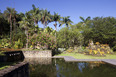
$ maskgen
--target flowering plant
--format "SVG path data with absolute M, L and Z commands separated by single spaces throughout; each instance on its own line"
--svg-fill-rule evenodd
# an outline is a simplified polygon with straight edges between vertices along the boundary
M 55 49 L 56 47 L 56 43 L 55 36 L 54 35 L 50 35 L 49 33 L 42 32 L 38 34 L 33 36 L 31 39 L 31 43 L 34 45 L 36 45 L 36 49 L 38 46 L 41 50 L 41 48 L 44 49 Z

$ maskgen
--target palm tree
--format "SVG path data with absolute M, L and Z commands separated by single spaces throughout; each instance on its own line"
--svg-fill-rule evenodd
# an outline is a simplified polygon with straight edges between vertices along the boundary
M 13 19 L 12 18 L 14 14 L 15 9 L 13 8 L 11 8 L 7 7 L 7 10 L 4 11 L 4 16 L 7 18 L 9 19 L 7 19 L 10 24 L 10 44 L 12 44 L 12 23 Z
M 57 15 L 59 14 L 54 12 L 53 19 L 52 21 L 55 21 L 54 27 L 55 25 L 55 29 L 57 32 L 57 22 L 60 23 L 61 22 L 60 19 L 61 19 L 60 15 Z
M 41 17 L 41 10 L 38 9 L 40 8 L 36 8 L 35 5 L 32 5 L 33 9 L 28 12 L 30 13 L 33 20 L 36 28 L 38 28 L 38 22 L 40 21 Z M 36 29 L 35 30 L 36 32 Z
M 15 35 L 17 32 L 16 20 L 17 16 L 17 10 L 16 12 L 14 8 L 13 13 L 13 17 L 12 15 L 13 23 L 13 30 L 14 28 L 13 32 L 14 30 L 13 35 L 13 42 L 15 38 Z
M 25 17 L 22 18 L 22 21 L 19 21 L 20 27 L 21 28 L 25 29 L 25 33 L 27 37 L 26 49 L 27 48 L 28 48 L 29 39 L 28 41 L 29 37 L 29 33 L 28 32 L 30 28 L 31 26 L 32 28 L 31 21 L 29 19 L 28 12 L 27 14 L 26 12 Z
M 82 22 L 82 25 L 86 25 L 87 21 L 91 19 L 91 17 L 89 15 L 85 20 L 84 18 L 80 16 L 81 21 L 82 20 L 81 24 Z
M 42 10 L 41 13 L 41 22 L 44 26 L 44 28 L 49 24 L 47 23 L 51 22 L 51 19 L 52 17 L 49 11 L 45 10 Z
M 16 23 L 17 13 L 14 8 L 13 15 L 13 19 L 14 31 L 16 34 Z
M 59 27 L 63 25 L 64 23 L 66 27 L 68 27 L 73 23 L 69 18 L 71 17 L 69 16 L 65 17 L 63 17 L 63 18 L 60 25 L 59 26 Z
M 0 11 L 0 17 L 2 14 L 0 9 Z

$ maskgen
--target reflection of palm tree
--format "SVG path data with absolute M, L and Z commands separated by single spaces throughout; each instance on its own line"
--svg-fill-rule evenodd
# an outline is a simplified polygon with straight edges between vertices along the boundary
M 79 68 L 80 72 L 83 72 L 83 70 L 87 65 L 87 63 L 78 63 L 78 70 Z

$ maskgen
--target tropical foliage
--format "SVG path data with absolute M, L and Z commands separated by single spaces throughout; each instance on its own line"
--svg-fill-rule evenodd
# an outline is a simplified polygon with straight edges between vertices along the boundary
M 79 27 L 82 25 L 77 24 L 77 27 L 82 29 L 82 33 L 84 37 L 84 45 L 86 45 L 86 47 L 89 42 L 89 40 L 93 40 L 94 42 L 98 42 L 98 41 L 102 44 L 109 44 L 110 47 L 114 50 L 116 50 L 116 21 L 115 23 L 116 19 L 113 17 L 104 17 L 106 18 L 100 17 L 96 17 L 91 20 L 88 20 L 88 22 L 86 22 L 86 26 Z
M 77 46 L 83 45 L 83 37 L 78 28 L 73 29 L 75 28 L 73 26 L 69 28 L 67 27 L 63 28 L 58 32 L 57 33 L 57 46 L 60 47 L 66 48 L 73 47 L 76 45 Z
M 99 50 L 101 51 L 103 47 L 101 45 L 102 43 L 105 48 L 111 47 L 110 48 L 114 51 L 116 51 L 116 18 L 112 17 L 99 17 L 91 18 L 90 16 L 86 18 L 82 18 L 84 17 L 80 16 L 81 21 L 78 23 L 74 25 L 72 25 L 73 22 L 71 21 L 70 16 L 63 17 L 57 13 L 54 12 L 53 16 L 47 9 L 40 9 L 39 7 L 35 7 L 35 5 L 32 5 L 32 9 L 28 11 L 25 13 L 19 13 L 14 9 L 16 8 L 10 8 L 8 7 L 2 14 L 0 11 L 0 47 L 5 48 L 11 48 L 18 49 L 23 48 L 42 49 L 50 49 L 65 48 L 70 50 L 66 50 L 70 52 L 72 52 L 72 49 L 69 48 L 72 47 L 74 50 L 74 47 L 84 47 L 88 46 L 89 40 L 93 40 L 94 42 L 94 43 L 99 41 L 101 43 L 99 48 L 95 50 L 101 49 Z M 49 23 L 53 22 L 52 26 L 55 27 L 55 30 L 47 26 Z M 42 23 L 44 27 L 45 28 L 40 28 L 40 24 L 39 26 L 38 23 Z M 63 24 L 65 27 L 59 30 L 56 28 L 62 26 Z M 96 53 L 97 51 L 92 50 L 92 53 L 90 49 L 90 54 Z M 108 44 L 108 46 L 104 46 L 104 44 Z M 103 50 L 107 51 L 106 49 Z M 104 53 L 106 53 L 105 51 Z

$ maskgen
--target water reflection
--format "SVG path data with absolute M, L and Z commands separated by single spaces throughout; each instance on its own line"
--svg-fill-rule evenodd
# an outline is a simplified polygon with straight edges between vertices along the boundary
M 25 60 L 23 61 L 28 62 L 31 64 L 47 64 L 45 65 L 50 64 L 52 63 L 52 59 L 50 58 L 25 58 Z
M 53 59 L 49 58 L 45 59 L 44 57 L 44 59 L 36 58 L 36 59 L 34 58 L 32 59 L 26 59 L 24 60 L 30 63 L 30 77 L 115 77 L 116 72 L 116 68 L 113 68 L 116 66 L 112 66 L 108 64 L 106 64 L 102 62 L 65 62 L 64 59 Z
M 87 63 L 79 63 L 76 65 L 78 65 L 78 69 L 81 71 L 79 72 L 83 72 L 83 70 L 87 65 Z

